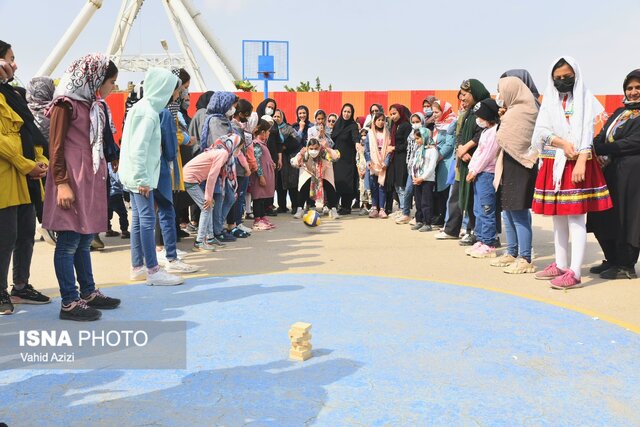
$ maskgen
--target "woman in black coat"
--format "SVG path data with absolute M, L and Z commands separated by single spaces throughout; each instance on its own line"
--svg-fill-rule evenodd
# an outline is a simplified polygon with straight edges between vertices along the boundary
M 623 107 L 617 109 L 607 121 L 600 132 L 594 139 L 594 148 L 600 162 L 613 203 L 613 209 L 588 214 L 588 230 L 594 232 L 606 258 L 600 265 L 589 269 L 593 273 L 599 273 L 600 277 L 606 279 L 631 279 L 637 277 L 634 267 L 640 253 L 640 188 L 638 184 L 640 180 L 640 68 L 628 74 L 623 83 L 625 98 Z
M 340 205 L 339 214 L 344 215 L 351 213 L 351 204 L 354 198 L 356 190 L 355 185 L 355 177 L 357 173 L 356 166 L 356 146 L 359 142 L 360 138 L 357 124 L 354 119 L 355 111 L 353 105 L 347 103 L 342 107 L 341 114 L 335 125 L 331 134 L 331 137 L 334 142 L 334 149 L 339 151 L 340 157 L 338 161 L 333 164 L 335 183 Z
M 393 185 L 393 189 L 397 195 L 400 207 L 399 212 L 403 212 L 404 193 L 408 175 L 406 160 L 407 152 L 407 139 L 412 130 L 410 122 L 411 111 L 405 106 L 400 104 L 392 104 L 389 109 L 389 113 L 391 120 L 390 136 L 391 140 L 391 144 L 395 147 L 393 155 L 392 166 L 387 173 L 387 177 L 391 178 L 389 184 Z M 387 200 L 393 200 L 389 196 Z

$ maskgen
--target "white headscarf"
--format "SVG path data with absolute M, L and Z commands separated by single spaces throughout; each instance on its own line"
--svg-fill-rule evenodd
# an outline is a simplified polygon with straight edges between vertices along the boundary
M 105 112 L 97 97 L 96 93 L 104 81 L 109 63 L 109 59 L 105 54 L 98 53 L 87 55 L 73 62 L 65 72 L 58 85 L 54 95 L 54 101 L 60 97 L 66 97 L 90 104 L 90 120 L 89 139 L 92 151 L 93 168 L 94 174 L 98 171 L 101 161 L 104 157 L 103 146 L 103 133 L 106 122 Z
M 575 59 L 568 56 L 563 56 L 554 61 L 548 74 L 548 82 L 535 126 L 532 141 L 532 145 L 541 152 L 544 143 L 543 136 L 550 134 L 555 135 L 573 143 L 575 150 L 579 151 L 589 147 L 592 143 L 594 135 L 594 126 L 598 117 L 604 110 L 600 103 L 584 84 L 580 68 Z M 568 123 L 565 117 L 565 111 L 562 104 L 562 97 L 553 84 L 552 71 L 553 67 L 560 59 L 564 59 L 573 69 L 575 74 L 575 82 L 573 90 L 573 113 Z M 553 172 L 554 192 L 559 191 L 566 160 L 564 150 L 556 149 Z

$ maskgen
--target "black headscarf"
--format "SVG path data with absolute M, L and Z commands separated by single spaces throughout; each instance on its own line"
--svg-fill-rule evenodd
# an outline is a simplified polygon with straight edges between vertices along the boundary
M 296 123 L 292 127 L 298 132 L 300 127 L 299 123 L 298 114 L 300 110 L 304 110 L 307 114 L 307 118 L 305 120 L 305 127 L 302 133 L 301 142 L 304 145 L 306 145 L 308 136 L 308 131 L 311 125 L 309 118 L 310 115 L 308 107 L 304 105 L 299 105 L 296 110 Z
M 266 114 L 265 109 L 266 111 L 266 107 L 269 102 L 273 102 L 274 106 L 274 113 L 277 108 L 277 104 L 275 100 L 271 98 L 267 98 L 261 102 L 256 108 L 256 112 L 259 118 L 260 118 Z
M 344 132 L 349 130 L 353 126 L 358 126 L 354 119 L 355 114 L 355 110 L 352 104 L 346 102 L 342 107 L 338 118 L 336 122 L 332 131 L 331 136 L 334 141 Z M 343 117 L 342 112 L 347 105 L 351 109 L 352 113 L 350 120 L 344 120 Z
M 626 88 L 628 84 L 631 79 L 635 79 L 640 81 L 640 69 L 636 69 L 629 73 L 625 78 L 623 84 L 623 93 L 627 92 L 626 91 Z M 640 102 L 630 103 L 625 102 L 625 107 L 627 109 L 640 109 Z M 625 96 L 625 100 L 626 102 L 626 94 Z
M 202 93 L 198 99 L 196 105 L 196 109 L 198 110 L 202 109 L 206 109 L 209 102 L 214 93 L 214 91 L 208 91 L 203 93 Z
M 513 69 L 507 71 L 502 74 L 500 78 L 509 77 L 516 77 L 523 81 L 530 90 L 536 99 L 539 107 L 538 98 L 539 100 L 540 95 L 531 75 L 527 70 L 523 69 Z
M 35 124 L 35 119 L 32 113 L 29 109 L 26 99 L 26 89 L 19 87 L 14 87 L 7 83 L 0 84 L 0 91 L 4 96 L 8 105 L 14 112 L 20 116 L 24 123 L 20 129 L 20 133 L 23 155 L 26 158 L 35 161 L 36 157 L 35 146 L 41 146 L 46 154 L 48 147 L 47 141 Z M 39 180 L 26 178 L 32 203 L 38 204 L 42 202 Z

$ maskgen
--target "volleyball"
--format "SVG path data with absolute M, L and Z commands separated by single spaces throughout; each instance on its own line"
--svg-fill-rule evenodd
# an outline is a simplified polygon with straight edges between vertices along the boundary
M 314 209 L 310 209 L 303 217 L 303 222 L 306 226 L 311 227 L 316 227 L 321 224 L 320 216 L 318 212 Z

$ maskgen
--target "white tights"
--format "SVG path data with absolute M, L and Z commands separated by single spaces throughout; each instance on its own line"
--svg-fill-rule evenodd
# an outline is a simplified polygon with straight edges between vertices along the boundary
M 573 272 L 578 280 L 581 276 L 581 266 L 583 261 L 586 244 L 586 213 L 579 215 L 559 215 L 553 216 L 555 253 L 555 258 L 558 268 L 565 270 L 569 267 Z M 569 253 L 568 249 L 569 243 L 569 237 L 571 237 L 571 265 L 569 266 L 568 257 Z

